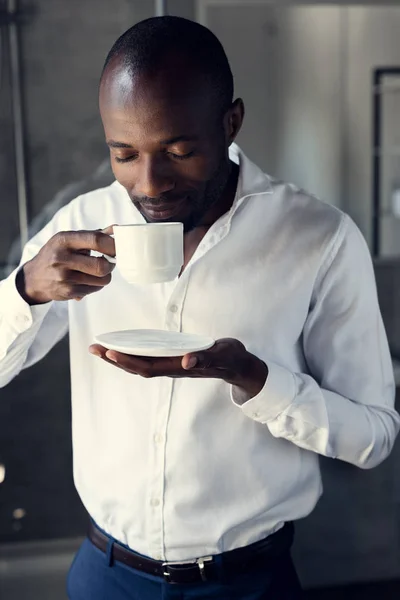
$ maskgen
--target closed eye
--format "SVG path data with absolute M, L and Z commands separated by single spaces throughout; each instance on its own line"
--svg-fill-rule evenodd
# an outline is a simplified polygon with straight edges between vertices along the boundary
M 186 154 L 182 155 L 177 154 L 170 152 L 167 153 L 167 154 L 175 159 L 181 160 L 185 160 L 193 156 L 194 154 L 194 152 L 190 152 Z
M 133 155 L 125 158 L 118 157 L 114 157 L 116 162 L 121 163 L 126 163 L 135 160 L 137 157 L 137 155 Z
M 192 152 L 182 155 L 176 154 L 171 152 L 167 152 L 168 155 L 175 159 L 180 160 L 186 160 L 194 155 L 194 154 L 193 150 Z M 135 154 L 125 158 L 118 157 L 114 157 L 115 161 L 119 163 L 125 163 L 133 161 L 137 159 L 139 155 Z

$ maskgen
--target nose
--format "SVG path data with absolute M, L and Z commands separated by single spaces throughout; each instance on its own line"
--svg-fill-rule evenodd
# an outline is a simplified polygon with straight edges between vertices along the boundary
M 136 173 L 137 177 L 134 189 L 135 194 L 152 198 L 156 198 L 167 192 L 171 191 L 175 186 L 175 184 L 171 174 L 166 171 L 165 165 L 161 164 L 159 159 L 151 158 L 150 157 L 141 159 L 140 164 L 136 165 L 138 169 Z

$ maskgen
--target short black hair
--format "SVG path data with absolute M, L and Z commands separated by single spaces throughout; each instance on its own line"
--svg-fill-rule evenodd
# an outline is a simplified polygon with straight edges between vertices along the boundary
M 132 73 L 155 72 L 163 64 L 166 57 L 171 54 L 178 53 L 185 57 L 198 73 L 203 75 L 210 86 L 210 91 L 214 94 L 218 110 L 223 114 L 231 105 L 233 98 L 233 78 L 230 66 L 222 44 L 214 34 L 207 28 L 193 21 L 175 16 L 165 16 L 146 19 L 134 25 L 117 39 L 107 56 L 102 72 L 102 76 L 112 59 L 119 57 L 122 62 Z

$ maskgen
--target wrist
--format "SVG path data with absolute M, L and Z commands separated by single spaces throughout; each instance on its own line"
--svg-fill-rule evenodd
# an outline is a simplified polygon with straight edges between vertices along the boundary
M 32 290 L 30 285 L 31 275 L 31 261 L 24 264 L 22 268 L 17 273 L 15 281 L 17 290 L 20 295 L 25 302 L 31 306 L 48 302 L 48 300 L 41 297 Z
M 268 367 L 263 361 L 256 356 L 248 352 L 243 365 L 243 371 L 235 384 L 238 387 L 244 391 L 249 397 L 249 399 L 258 395 L 265 385 L 268 375 Z

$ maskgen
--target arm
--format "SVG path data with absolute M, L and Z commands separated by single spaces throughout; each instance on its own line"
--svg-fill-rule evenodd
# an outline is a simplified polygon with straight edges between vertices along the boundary
M 400 418 L 394 407 L 395 390 L 391 358 L 379 308 L 372 262 L 365 242 L 358 229 L 348 216 L 344 216 L 339 230 L 322 265 L 317 278 L 309 314 L 303 330 L 303 347 L 309 373 L 294 373 L 286 368 L 266 361 L 269 372 L 265 385 L 257 396 L 249 400 L 236 388 L 232 389 L 233 399 L 248 417 L 265 424 L 275 437 L 282 437 L 307 450 L 351 463 L 362 468 L 372 468 L 384 460 L 390 453 L 400 426 Z
M 50 350 L 68 331 L 68 312 L 66 303 L 54 302 L 31 306 L 22 297 L 17 288 L 16 279 L 24 264 L 36 256 L 40 249 L 57 230 L 57 222 L 54 218 L 44 229 L 31 239 L 25 247 L 20 265 L 8 278 L 0 282 L 0 388 L 6 386 L 21 370 L 34 364 L 46 355 Z
M 71 203 L 60 210 L 48 225 L 27 244 L 24 250 L 20 267 L 5 280 L 0 283 L 0 387 L 7 385 L 22 369 L 34 364 L 46 355 L 49 351 L 68 331 L 68 306 L 66 301 L 99 291 L 111 282 L 111 272 L 114 267 L 103 258 L 96 258 L 89 255 L 91 249 L 106 254 L 115 254 L 114 239 L 100 231 L 71 231 Z

